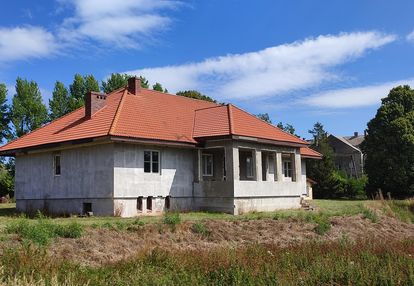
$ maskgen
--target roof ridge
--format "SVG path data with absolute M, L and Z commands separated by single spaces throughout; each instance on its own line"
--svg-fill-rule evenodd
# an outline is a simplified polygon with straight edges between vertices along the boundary
M 251 114 L 243 109 L 234 105 L 231 105 L 235 108 L 236 108 L 252 117 L 259 120 L 272 127 L 276 129 L 281 131 L 289 136 L 294 138 L 303 142 L 303 144 L 309 145 L 307 144 L 309 143 L 305 141 L 301 139 L 301 138 L 294 135 L 288 132 L 287 132 L 280 128 L 276 126 L 258 118 L 252 114 Z M 282 140 L 280 141 L 284 141 L 286 140 Z
M 163 95 L 174 96 L 172 97 L 183 98 L 189 100 L 193 100 L 198 101 L 205 102 L 213 104 L 216 104 L 217 106 L 221 106 L 221 105 L 215 102 L 211 102 L 206 100 L 194 98 L 183 96 L 182 96 L 175 94 L 167 93 L 159 91 L 153 90 L 146 88 L 144 89 L 150 92 L 153 92 L 158 93 Z
M 231 108 L 233 106 L 230 104 L 227 105 L 228 112 L 229 126 L 229 130 L 231 136 L 233 133 L 233 116 Z
M 110 127 L 108 133 L 108 135 L 113 135 L 113 133 L 116 127 L 116 124 L 119 118 L 120 110 L 122 108 L 124 101 L 124 99 L 128 93 L 128 89 L 126 88 L 124 88 L 124 91 L 119 102 L 118 106 L 113 119 Z
M 226 105 L 218 105 L 216 106 L 212 106 L 200 108 L 193 110 L 196 111 L 194 112 L 203 110 L 208 109 L 223 107 L 226 107 Z

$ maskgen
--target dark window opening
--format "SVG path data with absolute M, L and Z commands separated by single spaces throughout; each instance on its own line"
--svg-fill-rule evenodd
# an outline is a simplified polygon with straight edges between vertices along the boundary
M 159 152 L 157 151 L 144 151 L 144 172 L 149 173 L 159 173 Z
M 147 211 L 152 211 L 152 204 L 153 198 L 154 197 L 150 196 L 148 197 L 147 198 Z
M 213 154 L 203 154 L 202 156 L 203 172 L 203 176 L 213 176 Z
M 143 197 L 141 196 L 137 198 L 137 210 L 142 211 L 143 201 Z
M 165 201 L 165 207 L 168 211 L 170 208 L 170 196 L 166 196 Z
M 92 203 L 83 203 L 83 214 L 86 215 L 92 213 Z
M 59 175 L 61 175 L 61 164 L 60 155 L 55 155 L 54 158 L 54 174 L 58 176 Z

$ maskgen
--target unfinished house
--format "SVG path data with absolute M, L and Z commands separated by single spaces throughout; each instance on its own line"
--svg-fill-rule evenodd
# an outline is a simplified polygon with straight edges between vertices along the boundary
M 306 195 L 306 159 L 320 159 L 320 154 L 308 148 L 306 142 L 267 123 L 231 104 L 225 105 L 168 94 L 141 88 L 138 78 L 130 78 L 127 87 L 115 91 L 110 94 L 87 93 L 85 106 L 50 123 L 0 148 L 0 155 L 16 157 L 15 195 L 18 210 L 25 212 L 40 210 L 53 214 L 75 214 L 92 213 L 96 215 L 115 215 L 127 217 L 160 213 L 169 210 L 205 210 L 239 214 L 252 211 L 270 211 L 278 209 L 300 207 L 301 196 Z

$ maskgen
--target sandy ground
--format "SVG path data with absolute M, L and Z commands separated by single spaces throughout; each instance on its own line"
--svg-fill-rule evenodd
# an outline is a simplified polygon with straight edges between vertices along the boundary
M 140 227 L 132 231 L 121 231 L 105 229 L 88 229 L 86 234 L 81 239 L 68 239 L 58 238 L 49 248 L 52 256 L 87 265 L 100 265 L 106 263 L 115 262 L 130 257 L 140 251 L 157 247 L 171 250 L 190 249 L 194 250 L 201 249 L 211 249 L 217 247 L 236 247 L 254 243 L 263 244 L 274 244 L 282 247 L 311 240 L 334 240 L 346 238 L 352 240 L 368 238 L 387 241 L 414 238 L 414 224 L 407 224 L 393 218 L 381 216 L 378 222 L 374 223 L 360 216 L 331 218 L 332 228 L 323 236 L 316 234 L 313 230 L 316 225 L 289 220 L 275 220 L 267 219 L 244 221 L 230 221 L 208 220 L 203 221 L 210 233 L 207 237 L 194 233 L 191 229 L 193 222 L 185 222 L 181 224 L 173 231 L 168 226 L 151 224 Z

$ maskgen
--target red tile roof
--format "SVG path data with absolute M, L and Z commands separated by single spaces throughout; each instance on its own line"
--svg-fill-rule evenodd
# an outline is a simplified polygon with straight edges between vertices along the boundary
M 307 158 L 322 159 L 322 154 L 308 147 L 301 147 L 300 150 L 300 154 L 303 156 L 301 157 Z
M 121 89 L 107 95 L 106 106 L 97 112 L 89 119 L 85 117 L 85 108 L 83 107 L 56 120 L 1 147 L 0 152 L 4 153 L 12 153 L 16 150 L 48 144 L 76 140 L 108 136 L 170 141 L 175 142 L 195 144 L 200 138 L 207 137 L 235 135 L 266 139 L 276 141 L 283 146 L 283 142 L 300 144 L 304 146 L 306 142 L 269 124 L 246 112 L 232 105 L 219 105 L 215 103 L 167 94 L 142 88 L 138 95 L 129 93 L 127 89 Z M 318 156 L 309 152 L 305 150 L 309 156 Z

